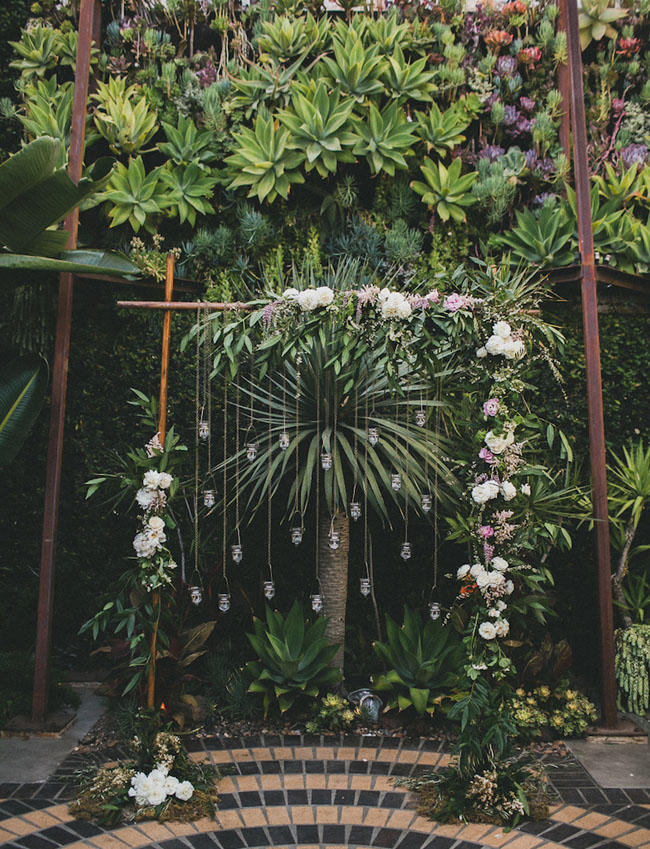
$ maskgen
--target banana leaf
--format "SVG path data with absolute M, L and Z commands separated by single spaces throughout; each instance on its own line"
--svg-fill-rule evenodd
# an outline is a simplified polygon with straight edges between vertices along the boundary
M 0 468 L 8 465 L 16 456 L 38 416 L 43 403 L 48 382 L 48 370 L 45 360 L 36 356 L 27 356 L 12 360 L 0 369 Z
M 71 272 L 77 274 L 103 274 L 123 277 L 128 279 L 140 275 L 140 270 L 121 253 L 113 251 L 81 249 L 77 250 L 62 251 L 57 258 L 0 252 L 0 269 L 11 269 L 21 272 Z M 14 285 L 23 285 L 25 280 L 14 279 L 10 281 Z

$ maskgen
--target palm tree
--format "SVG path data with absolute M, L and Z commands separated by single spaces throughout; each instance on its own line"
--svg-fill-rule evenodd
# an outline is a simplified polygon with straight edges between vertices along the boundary
M 421 494 L 440 496 L 433 484 L 434 478 L 446 488 L 453 479 L 441 460 L 441 439 L 429 424 L 431 409 L 440 402 L 424 399 L 430 379 L 413 374 L 406 363 L 399 364 L 397 384 L 386 376 L 385 351 L 369 349 L 341 366 L 341 330 L 323 321 L 316 332 L 303 340 L 296 358 L 266 375 L 263 381 L 239 377 L 240 419 L 253 421 L 258 453 L 253 463 L 240 465 L 239 491 L 248 511 L 253 515 L 264 503 L 269 491 L 288 490 L 285 512 L 286 519 L 297 516 L 302 520 L 313 508 L 317 515 L 317 550 L 318 578 L 328 622 L 326 636 L 341 648 L 332 662 L 343 672 L 351 502 L 356 502 L 362 511 L 371 511 L 390 527 L 392 517 L 420 507 Z M 422 427 L 415 423 L 414 416 L 424 409 L 427 421 Z M 225 460 L 232 473 L 235 458 Z M 279 444 L 283 433 L 286 447 L 283 451 Z

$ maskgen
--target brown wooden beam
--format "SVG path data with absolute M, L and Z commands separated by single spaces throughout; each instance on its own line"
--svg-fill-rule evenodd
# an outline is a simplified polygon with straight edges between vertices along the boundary
M 56 538 L 57 534 L 68 367 L 72 318 L 74 275 L 62 272 L 59 281 L 57 316 L 52 383 L 50 423 L 47 458 L 38 604 L 32 718 L 35 723 L 43 724 L 47 711 L 47 687 L 50 652 L 53 603 Z M 92 0 L 81 0 L 81 4 L 68 168 L 69 177 L 77 184 L 82 176 L 85 141 L 86 109 L 88 94 L 93 26 L 95 22 L 95 11 L 101 8 Z M 77 207 L 67 217 L 64 225 L 70 234 L 67 247 L 74 250 L 77 243 L 79 212 Z
M 242 311 L 254 309 L 254 305 L 241 302 L 187 302 L 166 300 L 164 301 L 117 301 L 117 307 L 127 309 L 157 310 L 174 311 L 194 311 L 198 310 L 215 311 Z
M 579 245 L 582 265 L 582 304 L 586 367 L 590 454 L 593 506 L 595 525 L 600 626 L 601 682 L 602 692 L 602 719 L 607 726 L 613 726 L 617 723 L 616 684 L 614 665 L 614 650 L 612 584 L 607 487 L 606 456 L 600 354 L 596 271 L 590 197 L 590 179 L 588 161 L 582 61 L 576 0 L 564 0 L 566 7 L 566 23 L 573 140 L 573 152 Z

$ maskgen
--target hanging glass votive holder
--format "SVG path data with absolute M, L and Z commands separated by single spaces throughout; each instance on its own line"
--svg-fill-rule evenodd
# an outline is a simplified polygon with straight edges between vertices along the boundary
M 415 418 L 416 425 L 419 427 L 424 427 L 426 423 L 426 412 L 423 408 L 416 411 Z
M 421 508 L 424 513 L 428 513 L 432 508 L 432 498 L 431 494 L 426 493 L 421 495 Z
M 311 595 L 311 606 L 313 611 L 317 613 L 322 612 L 323 608 L 323 599 L 322 594 L 319 593 Z
M 275 595 L 275 588 L 273 580 L 269 580 L 264 582 L 264 595 L 267 600 L 271 600 Z
M 291 528 L 291 542 L 296 546 L 302 542 L 303 538 L 303 531 L 302 527 L 296 526 Z
M 361 507 L 359 502 L 351 502 L 349 506 L 350 517 L 356 522 L 361 516 Z
M 231 603 L 231 597 L 229 593 L 218 593 L 218 607 L 219 611 L 224 613 L 229 611 Z
M 213 489 L 204 490 L 203 497 L 203 502 L 205 507 L 209 509 L 213 507 L 215 503 L 215 493 Z
M 401 547 L 400 554 L 401 558 L 406 561 L 411 558 L 412 552 L 411 543 L 407 541 L 403 542 Z
M 368 432 L 368 440 L 371 446 L 375 446 L 379 441 L 379 432 L 378 428 L 374 427 L 369 427 Z
M 400 473 L 392 473 L 391 476 L 391 486 L 394 491 L 400 491 L 402 484 L 402 479 Z
M 208 439 L 210 432 L 208 422 L 202 419 L 199 423 L 198 430 L 198 435 L 200 440 L 204 442 Z
M 331 531 L 329 535 L 329 547 L 334 550 L 338 549 L 340 547 L 340 543 L 341 539 L 340 532 L 336 531 Z
M 255 442 L 250 442 L 246 444 L 246 457 L 249 462 L 253 462 L 256 459 L 258 451 L 258 444 Z
M 435 621 L 440 618 L 441 612 L 440 604 L 437 602 L 429 602 L 429 614 L 431 619 Z
M 234 563 L 238 564 L 242 562 L 243 556 L 243 550 L 241 544 L 238 543 L 231 546 L 231 556 Z
M 368 577 L 361 577 L 360 580 L 360 592 L 363 597 L 368 597 L 371 591 L 370 580 Z
M 286 451 L 288 449 L 290 442 L 290 435 L 284 431 L 279 434 L 279 446 L 282 451 Z
M 326 471 L 331 470 L 332 466 L 332 457 L 331 453 L 323 451 L 321 454 L 321 465 L 322 469 Z
M 197 605 L 201 604 L 202 598 L 202 589 L 198 586 L 189 586 L 188 589 L 190 597 L 192 604 Z

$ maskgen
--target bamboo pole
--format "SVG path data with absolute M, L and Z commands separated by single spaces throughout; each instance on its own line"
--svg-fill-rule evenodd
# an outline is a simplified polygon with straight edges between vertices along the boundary
M 214 311 L 243 311 L 255 309 L 254 305 L 241 302 L 177 302 L 167 299 L 164 301 L 117 301 L 117 307 L 125 309 L 160 310 L 171 311 L 195 311 L 199 310 Z

